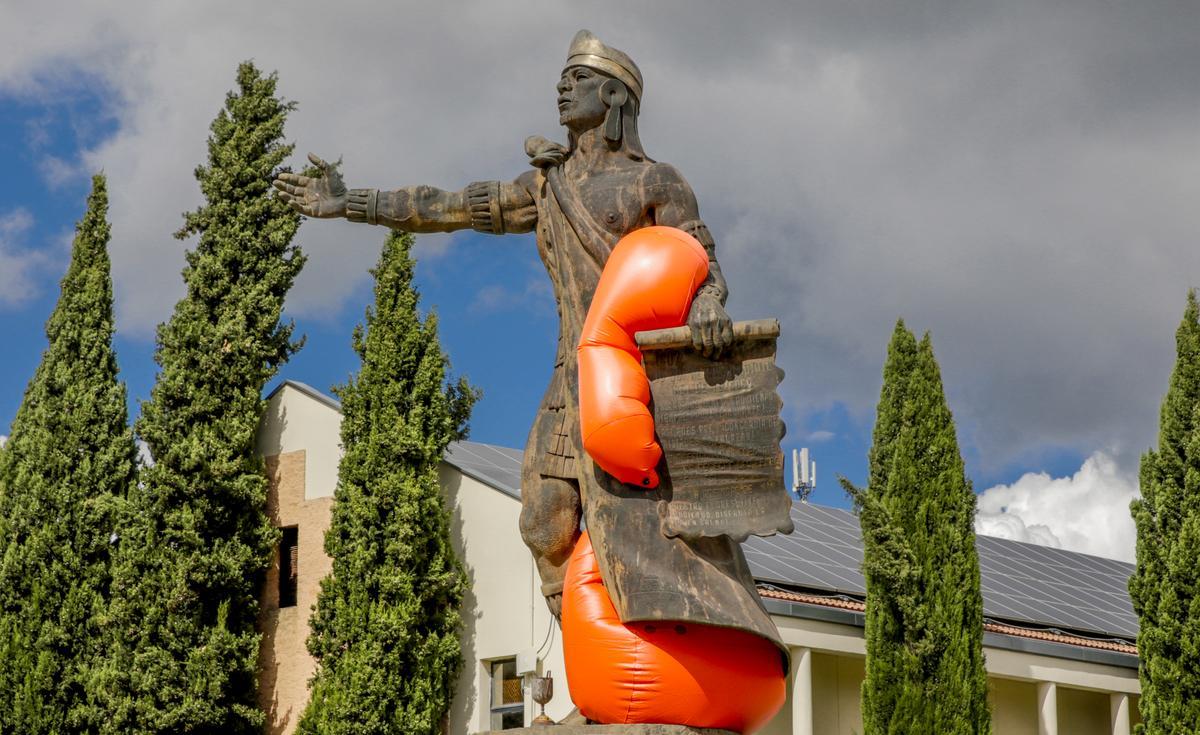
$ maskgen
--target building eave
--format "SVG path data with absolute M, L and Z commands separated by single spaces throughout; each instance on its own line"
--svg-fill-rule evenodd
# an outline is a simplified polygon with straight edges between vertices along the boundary
M 1132 642 L 1116 639 L 1097 639 L 1057 630 L 1031 628 L 1002 621 L 986 620 L 983 626 L 985 646 L 1058 658 L 1114 666 L 1137 670 L 1139 661 L 1136 647 Z M 836 623 L 862 628 L 865 624 L 865 601 L 842 595 L 821 595 L 808 592 L 784 590 L 760 584 L 757 589 L 768 612 L 777 615 Z
M 342 411 L 341 403 L 331 396 L 303 382 L 292 380 L 284 380 L 279 384 L 266 396 L 266 400 L 271 400 L 286 387 L 294 389 L 324 405 L 336 411 L 340 414 Z

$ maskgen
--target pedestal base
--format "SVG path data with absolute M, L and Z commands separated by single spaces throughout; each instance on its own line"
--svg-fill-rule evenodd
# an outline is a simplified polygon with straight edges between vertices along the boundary
M 482 733 L 478 735 L 737 735 L 731 731 L 714 729 L 700 729 L 677 725 L 649 724 L 621 725 L 571 725 L 540 726 Z

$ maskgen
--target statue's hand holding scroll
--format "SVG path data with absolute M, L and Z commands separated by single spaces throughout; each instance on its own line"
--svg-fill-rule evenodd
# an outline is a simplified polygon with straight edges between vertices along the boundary
M 716 358 L 733 344 L 732 322 L 717 295 L 707 293 L 703 287 L 695 296 L 691 306 L 687 322 L 691 329 L 694 348 L 704 356 Z
M 273 184 L 282 199 L 298 212 L 307 216 L 321 218 L 348 217 L 347 207 L 348 193 L 341 175 L 337 168 L 340 162 L 332 164 L 326 162 L 311 152 L 308 156 L 311 163 L 323 172 L 320 176 L 313 177 L 286 172 L 278 175 Z

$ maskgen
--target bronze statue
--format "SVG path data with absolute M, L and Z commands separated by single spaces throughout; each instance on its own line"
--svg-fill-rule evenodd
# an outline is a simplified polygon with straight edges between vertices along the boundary
M 557 88 L 559 121 L 567 130 L 566 146 L 533 136 L 524 143 L 532 167 L 510 182 L 482 181 L 453 192 L 420 185 L 389 191 L 346 188 L 336 167 L 310 154 L 310 160 L 324 172 L 319 178 L 284 173 L 274 182 L 282 197 L 303 215 L 324 218 L 338 217 L 418 233 L 470 229 L 491 234 L 536 232 L 537 249 L 552 282 L 560 316 L 558 349 L 553 375 L 529 435 L 522 475 L 521 534 L 535 558 L 550 611 L 559 616 L 565 567 L 585 517 L 607 587 L 622 620 L 680 620 L 742 628 L 782 644 L 757 595 L 737 541 L 719 531 L 710 536 L 670 537 L 659 531 L 659 502 L 670 498 L 669 478 L 657 492 L 624 486 L 594 466 L 583 451 L 578 426 L 576 344 L 604 264 L 616 240 L 636 229 L 651 225 L 671 225 L 692 234 L 709 251 L 709 279 L 697 290 L 688 319 L 694 350 L 707 357 L 718 357 L 735 343 L 732 323 L 724 308 L 728 290 L 716 258 L 713 238 L 701 219 L 692 189 L 675 167 L 650 159 L 643 150 L 636 125 L 644 88 L 640 71 L 631 59 L 585 30 L 574 36 Z

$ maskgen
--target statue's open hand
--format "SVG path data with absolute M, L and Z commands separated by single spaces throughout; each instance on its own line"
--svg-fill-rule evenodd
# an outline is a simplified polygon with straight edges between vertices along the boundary
M 691 329 L 694 348 L 704 356 L 712 358 L 718 357 L 733 344 L 732 322 L 718 297 L 703 292 L 697 294 L 692 303 L 688 318 L 688 325 Z
M 328 218 L 346 216 L 347 190 L 341 175 L 337 168 L 340 163 L 329 164 L 311 152 L 308 156 L 311 163 L 322 171 L 322 176 L 314 177 L 291 173 L 280 173 L 272 184 L 279 192 L 279 196 L 294 209 L 301 214 L 318 218 Z

